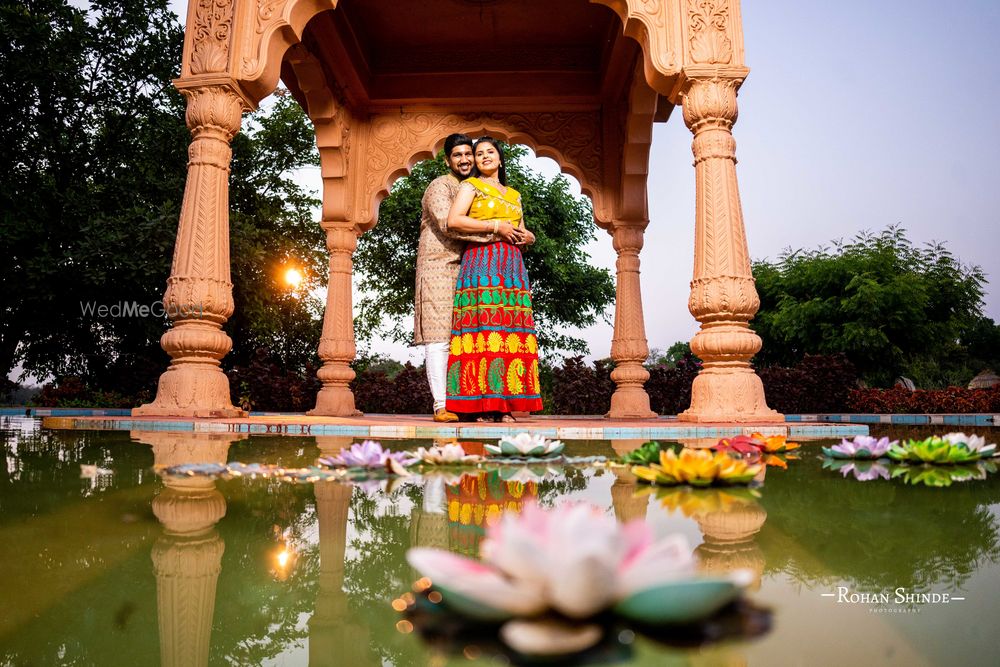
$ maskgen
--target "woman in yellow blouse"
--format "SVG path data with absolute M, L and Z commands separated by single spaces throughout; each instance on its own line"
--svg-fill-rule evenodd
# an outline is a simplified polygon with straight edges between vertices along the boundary
M 520 193 L 507 185 L 503 151 L 499 142 L 491 137 L 481 137 L 474 146 L 476 166 L 472 176 L 462 183 L 448 217 L 448 229 L 462 232 L 496 232 L 503 222 L 511 224 L 518 231 L 514 244 L 501 240 L 486 244 L 470 243 L 464 253 L 456 286 L 447 381 L 447 410 L 464 415 L 478 415 L 480 420 L 513 421 L 512 411 L 537 411 L 542 409 L 539 382 L 537 338 L 533 320 L 530 287 L 520 248 L 535 241 L 534 234 L 525 228 Z

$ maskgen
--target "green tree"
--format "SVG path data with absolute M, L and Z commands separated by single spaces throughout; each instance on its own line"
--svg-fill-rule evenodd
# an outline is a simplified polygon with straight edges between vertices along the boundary
M 155 303 L 162 297 L 170 265 L 184 185 L 190 135 L 184 123 L 185 102 L 171 84 L 180 64 L 184 32 L 164 0 L 92 0 L 84 10 L 70 5 L 67 0 L 0 0 L 0 26 L 5 38 L 0 46 L 0 159 L 7 183 L 0 193 L 0 229 L 5 259 L 0 265 L 0 364 L 5 376 L 19 364 L 36 377 L 80 376 L 91 388 L 113 388 L 134 396 L 151 392 L 168 359 L 157 344 L 167 322 L 161 317 L 102 317 L 84 310 L 84 304 Z M 244 131 L 233 142 L 232 194 L 233 276 L 237 316 L 226 327 L 238 345 L 227 363 L 239 363 L 261 345 L 299 365 L 319 338 L 318 305 L 306 296 L 293 297 L 274 283 L 277 267 L 294 258 L 307 277 L 307 289 L 324 284 L 322 234 L 308 210 L 317 202 L 293 183 L 287 172 L 316 159 L 307 120 L 290 98 L 244 118 Z
M 525 252 L 525 263 L 531 282 L 533 307 L 541 348 L 547 351 L 564 350 L 586 353 L 587 347 L 583 339 L 560 333 L 558 327 L 587 327 L 602 316 L 614 298 L 614 284 L 609 271 L 590 265 L 582 247 L 596 235 L 592 212 L 588 199 L 572 197 L 566 179 L 560 176 L 549 180 L 531 170 L 523 163 L 528 151 L 517 144 L 505 148 L 509 183 L 522 194 L 526 224 L 537 236 L 536 243 Z M 403 326 L 402 319 L 413 314 L 416 256 L 419 235 L 422 193 L 433 179 L 448 172 L 440 154 L 437 159 L 424 161 L 416 165 L 409 176 L 398 180 L 380 207 L 378 225 L 360 238 L 355 258 L 355 268 L 360 277 L 359 288 L 364 294 L 359 303 L 356 330 L 360 340 L 368 340 L 381 331 L 398 342 L 410 341 L 413 332 Z
M 752 267 L 762 305 L 751 325 L 763 340 L 763 348 L 755 363 L 792 366 L 806 354 L 845 353 L 868 384 L 886 386 L 902 373 L 923 387 L 969 382 L 968 350 L 962 339 L 974 331 L 982 319 L 983 290 L 986 280 L 981 267 L 963 265 L 940 243 L 914 247 L 900 226 L 891 226 L 879 234 L 862 233 L 849 242 L 837 242 L 829 249 L 786 251 L 776 262 L 760 261 Z
M 697 357 L 693 357 L 689 342 L 685 341 L 675 341 L 666 351 L 656 348 L 651 349 L 645 365 L 650 366 L 660 366 L 675 367 L 679 361 L 689 355 L 695 360 L 700 361 Z

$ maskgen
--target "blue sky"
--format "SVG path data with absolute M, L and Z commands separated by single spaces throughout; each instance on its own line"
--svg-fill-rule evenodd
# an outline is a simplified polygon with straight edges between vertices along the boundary
M 943 241 L 962 262 L 981 265 L 990 279 L 1000 282 L 1000 184 L 995 163 L 1000 152 L 1000 45 L 1000 2 L 981 0 L 867 0 L 808 1 L 744 0 L 742 7 L 747 64 L 752 70 L 739 95 L 740 116 L 735 128 L 740 186 L 752 258 L 776 257 L 784 248 L 812 247 L 898 222 L 915 242 Z M 650 167 L 650 223 L 642 256 L 643 297 L 649 346 L 663 348 L 692 336 L 698 327 L 686 308 L 693 258 L 694 181 L 689 134 L 678 112 L 669 123 L 655 127 Z M 612 328 L 603 324 L 584 331 L 594 357 L 608 355 Z M 595 264 L 613 269 L 614 256 L 609 237 L 601 231 L 590 249 Z M 1000 321 L 1000 286 L 987 285 L 986 314 Z M 378 344 L 375 349 L 420 362 L 420 355 L 396 345 Z M 556 171 L 553 162 L 539 159 L 539 167 L 548 174 Z M 301 177 L 319 189 L 318 170 Z M 172 4 L 183 19 L 185 1 Z

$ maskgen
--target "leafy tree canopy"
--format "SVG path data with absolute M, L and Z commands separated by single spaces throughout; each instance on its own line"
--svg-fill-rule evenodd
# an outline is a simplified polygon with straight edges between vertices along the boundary
M 571 195 L 565 178 L 559 176 L 550 180 L 530 170 L 524 163 L 528 150 L 522 146 L 512 145 L 505 148 L 509 184 L 522 194 L 526 224 L 537 236 L 536 243 L 525 251 L 525 263 L 531 281 L 534 313 L 541 347 L 546 351 L 565 350 L 585 353 L 588 347 L 582 339 L 559 333 L 558 327 L 586 327 L 603 315 L 614 298 L 614 283 L 609 271 L 591 265 L 583 247 L 596 234 L 589 200 Z M 380 206 L 378 226 L 361 237 L 355 257 L 355 268 L 360 277 L 359 288 L 364 294 L 359 303 L 355 327 L 360 341 L 369 340 L 377 334 L 385 332 L 394 340 L 404 343 L 412 339 L 412 331 L 404 326 L 402 319 L 413 314 L 416 260 L 421 214 L 421 198 L 430 181 L 448 172 L 441 153 L 437 159 L 424 161 L 416 165 L 409 176 L 399 179 Z
M 868 384 L 887 386 L 902 374 L 924 387 L 966 383 L 981 366 L 995 364 L 998 352 L 986 344 L 998 327 L 982 314 L 985 275 L 980 267 L 963 265 L 940 242 L 915 248 L 900 226 L 891 226 L 877 234 L 864 232 L 848 242 L 836 242 L 828 249 L 786 251 L 776 262 L 760 261 L 752 267 L 762 305 L 751 325 L 763 339 L 763 350 L 755 359 L 760 365 L 793 365 L 806 354 L 845 353 Z
M 162 298 L 171 260 L 183 192 L 190 135 L 184 123 L 185 102 L 171 84 L 181 61 L 183 29 L 165 0 L 94 0 L 83 10 L 64 0 L 0 0 L 0 162 L 6 181 L 0 193 L 0 233 L 5 261 L 0 264 L 0 364 L 4 377 L 17 366 L 38 377 L 74 375 L 83 378 L 89 386 L 113 388 L 132 395 L 150 391 L 169 360 L 157 344 L 166 324 L 164 317 L 102 317 L 84 311 L 83 304 L 153 304 Z M 279 99 L 277 104 L 244 119 L 244 131 L 234 140 L 231 190 L 233 275 L 237 315 L 226 327 L 238 345 L 226 363 L 246 363 L 258 346 L 266 346 L 294 366 L 314 354 L 319 326 L 318 305 L 277 288 L 275 275 L 282 264 L 294 257 L 310 281 L 303 292 L 324 282 L 322 234 L 309 212 L 316 202 L 289 179 L 288 171 L 317 160 L 307 120 L 291 99 Z

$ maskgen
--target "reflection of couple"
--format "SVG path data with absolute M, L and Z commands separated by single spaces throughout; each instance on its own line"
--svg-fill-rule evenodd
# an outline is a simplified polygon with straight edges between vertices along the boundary
M 537 336 L 534 328 L 529 284 L 520 248 L 535 241 L 534 234 L 525 228 L 520 193 L 507 186 L 503 151 L 498 141 L 484 136 L 474 143 L 464 134 L 451 134 L 445 140 L 444 153 L 450 173 L 434 180 L 424 193 L 416 275 L 414 344 L 425 346 L 427 375 L 434 401 L 434 421 L 457 421 L 459 416 L 480 421 L 515 421 L 510 412 L 542 409 L 538 376 Z

